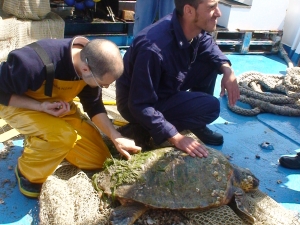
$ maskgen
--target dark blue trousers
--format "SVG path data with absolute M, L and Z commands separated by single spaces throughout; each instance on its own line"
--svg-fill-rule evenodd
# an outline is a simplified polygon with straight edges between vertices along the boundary
M 194 79 L 193 79 L 192 83 L 197 84 L 197 86 L 193 86 L 187 91 L 181 91 L 176 94 L 165 99 L 160 99 L 154 107 L 158 111 L 162 113 L 167 121 L 174 125 L 179 132 L 188 129 L 192 131 L 195 129 L 199 129 L 203 128 L 208 124 L 212 122 L 218 118 L 220 111 L 220 104 L 218 99 L 213 96 L 215 83 L 218 72 L 219 71 L 215 71 L 203 79 L 203 76 L 200 83 Z M 117 102 L 119 112 L 125 119 L 131 123 L 138 123 L 132 115 L 128 107 L 128 100 L 123 95 L 122 101 Z

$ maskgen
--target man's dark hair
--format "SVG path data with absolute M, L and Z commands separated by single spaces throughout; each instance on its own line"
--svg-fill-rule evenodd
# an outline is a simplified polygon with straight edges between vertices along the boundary
M 177 12 L 180 16 L 183 16 L 183 10 L 184 6 L 188 4 L 189 5 L 190 5 L 196 9 L 197 9 L 199 4 L 203 2 L 205 0 L 174 0 L 175 7 Z
M 118 47 L 112 42 L 108 40 L 102 39 L 94 39 L 85 46 L 80 53 L 80 58 L 83 62 L 87 63 L 90 69 L 94 75 L 98 77 L 102 80 L 102 78 L 105 74 L 109 74 L 117 79 L 122 75 L 123 71 L 123 62 L 121 54 Z

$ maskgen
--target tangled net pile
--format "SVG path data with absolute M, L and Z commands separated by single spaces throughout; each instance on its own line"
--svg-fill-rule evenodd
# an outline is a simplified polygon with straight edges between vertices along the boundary
M 66 164 L 58 168 L 53 175 L 49 176 L 43 186 L 39 201 L 40 201 L 40 225 L 87 225 L 109 225 L 109 216 L 115 206 L 107 201 L 102 200 L 93 187 L 90 179 L 84 172 L 72 165 Z M 148 211 L 139 218 L 133 225 L 190 225 L 243 225 L 254 224 L 230 206 L 227 205 L 204 211 L 189 210 L 185 211 L 154 209 Z M 294 212 L 287 210 L 261 191 L 258 190 L 254 192 L 246 193 L 246 203 L 252 214 L 256 219 L 255 225 L 300 225 L 299 215 Z
M 238 106 L 237 105 L 233 106 L 228 105 L 229 109 L 236 113 L 243 115 L 250 116 L 254 116 L 264 112 L 278 114 L 276 115 L 295 116 L 300 116 L 300 68 L 298 67 L 287 68 L 287 75 L 270 75 L 264 74 L 257 72 L 247 72 L 238 77 L 238 82 L 241 94 L 240 101 L 249 104 L 253 109 L 245 109 Z
M 46 181 L 43 185 L 43 189 L 41 193 L 39 201 L 40 205 L 40 211 L 39 215 L 40 219 L 40 225 L 46 225 L 55 224 L 59 225 L 94 224 L 107 224 L 109 213 L 109 209 L 105 210 L 98 194 L 93 187 L 91 181 L 85 173 L 76 167 L 65 162 L 65 165 L 61 165 Z
M 76 167 L 66 162 L 64 162 L 46 181 L 43 185 L 39 201 L 40 203 L 40 212 L 39 216 L 41 225 L 87 225 L 109 225 L 109 217 L 116 204 L 111 201 L 111 199 L 101 198 L 100 194 L 94 188 L 91 180 L 88 175 Z M 248 225 L 252 224 L 259 225 L 300 225 L 300 214 L 286 209 L 271 198 L 259 190 L 245 194 L 244 204 L 246 205 L 250 212 L 256 219 L 254 223 L 239 212 L 234 204 L 230 205 L 226 205 L 204 211 L 194 210 L 183 210 L 151 209 L 138 218 L 134 225 L 216 225 Z

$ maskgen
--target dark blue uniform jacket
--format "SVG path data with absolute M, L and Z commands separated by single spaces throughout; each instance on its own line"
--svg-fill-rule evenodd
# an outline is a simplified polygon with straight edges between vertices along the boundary
M 193 87 L 197 76 L 200 76 L 202 69 L 199 65 L 205 65 L 204 71 L 208 68 L 217 69 L 226 62 L 230 63 L 227 57 L 221 51 L 213 39 L 211 35 L 204 31 L 194 38 L 191 45 L 187 40 L 180 25 L 175 10 L 173 13 L 165 17 L 154 24 L 146 28 L 137 35 L 124 57 L 124 73 L 117 81 L 117 103 L 119 108 L 122 108 L 122 104 L 128 104 L 129 109 L 133 117 L 149 131 L 154 140 L 162 140 L 174 136 L 177 132 L 176 128 L 164 118 L 163 114 L 155 109 L 155 105 L 161 100 L 169 97 L 181 91 L 185 91 Z M 128 97 L 128 102 L 123 100 Z

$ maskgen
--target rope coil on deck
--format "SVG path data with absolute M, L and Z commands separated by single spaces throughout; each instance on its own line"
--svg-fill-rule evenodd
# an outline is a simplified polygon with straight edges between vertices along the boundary
M 228 104 L 229 109 L 238 114 L 249 116 L 253 116 L 257 115 L 261 113 L 273 113 L 278 115 L 293 116 L 300 116 L 300 67 L 293 67 L 287 69 L 287 75 L 270 75 L 252 71 L 243 73 L 238 79 L 239 86 L 241 95 L 239 101 L 250 105 L 253 109 L 246 109 L 236 105 L 235 106 L 231 106 Z

